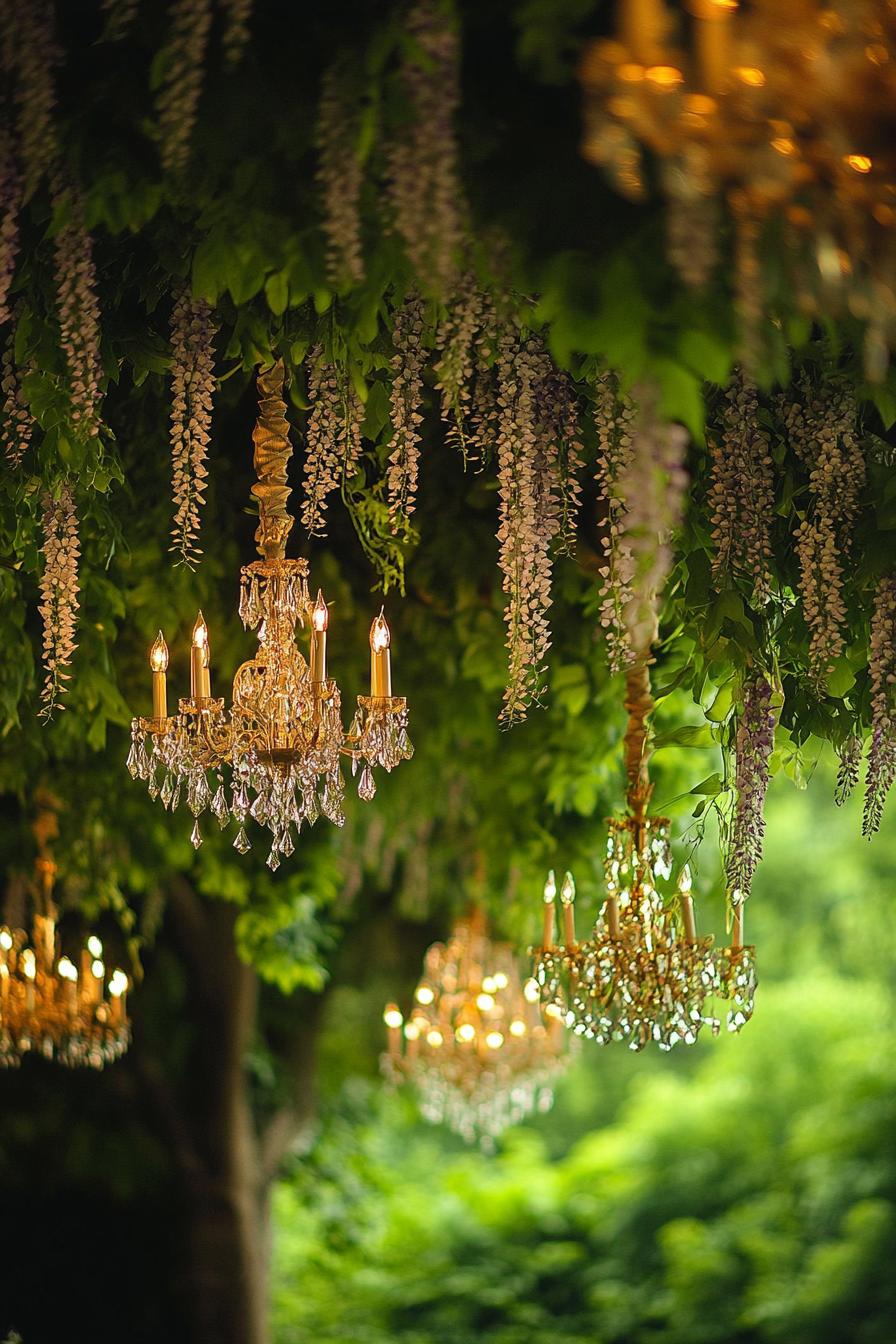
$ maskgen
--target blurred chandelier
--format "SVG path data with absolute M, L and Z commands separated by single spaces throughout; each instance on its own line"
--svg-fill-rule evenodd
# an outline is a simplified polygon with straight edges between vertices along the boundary
M 723 197 L 732 211 L 737 233 L 736 253 L 741 306 L 762 314 L 757 249 L 762 225 L 774 215 L 787 250 L 793 283 L 804 309 L 816 313 L 844 300 L 854 315 L 870 322 L 866 358 L 870 372 L 882 377 L 886 360 L 886 340 L 896 317 L 896 123 L 896 8 L 882 0 L 861 0 L 834 9 L 805 0 L 760 0 L 740 10 L 736 0 L 689 0 L 690 19 L 658 0 L 621 0 L 616 39 L 594 41 L 586 52 L 580 75 L 586 94 L 585 157 L 609 170 L 619 190 L 635 200 L 645 196 L 642 145 L 658 156 L 670 210 L 670 249 L 686 280 L 705 283 L 715 262 L 714 198 Z
M 258 630 L 259 652 L 239 667 L 234 678 L 231 711 L 211 695 L 208 629 L 200 612 L 193 630 L 190 697 L 180 699 L 177 715 L 167 714 L 168 649 L 161 632 L 150 652 L 153 686 L 153 717 L 134 719 L 127 765 L 132 776 L 146 781 L 151 796 L 173 810 L 184 796 L 195 819 L 191 839 L 196 848 L 202 843 L 198 817 L 209 808 L 222 828 L 232 817 L 239 826 L 233 846 L 243 854 L 251 847 L 245 824 L 248 816 L 271 831 L 273 840 L 267 863 L 273 871 L 294 849 L 293 830 L 314 822 L 321 813 L 338 826 L 344 824 L 341 754 L 351 757 L 353 774 L 360 770 L 358 792 L 363 801 L 372 799 L 376 790 L 371 767 L 380 766 L 389 771 L 414 753 L 407 732 L 407 700 L 391 695 L 390 632 L 381 611 L 370 632 L 371 670 L 370 695 L 357 697 L 357 712 L 347 735 L 342 726 L 340 689 L 326 673 L 327 606 L 320 590 L 313 605 L 309 597 L 307 560 L 285 558 L 285 546 L 294 521 L 288 512 L 287 464 L 292 452 L 283 398 L 284 368 L 280 361 L 258 375 L 260 410 L 253 436 L 259 525 L 255 535 L 261 559 L 242 567 L 239 613 L 245 627 Z M 310 627 L 309 659 L 300 651 L 295 638 L 296 623 Z M 224 790 L 225 770 L 230 773 L 230 800 Z
M 125 1004 L 129 978 L 120 968 L 107 975 L 101 940 L 92 934 L 84 940 L 79 967 L 62 950 L 56 922 L 57 912 L 53 899 L 56 865 L 46 852 L 44 838 L 36 865 L 33 896 L 34 910 L 31 937 L 23 928 L 0 926 L 0 1067 L 16 1067 L 25 1053 L 34 1052 L 68 1066 L 99 1068 L 123 1055 L 130 1041 L 130 1025 Z M 48 835 L 44 827 L 55 828 L 55 817 L 47 821 L 39 816 L 35 829 L 39 837 Z
M 555 878 L 551 872 L 544 890 L 544 929 L 542 945 L 535 953 L 534 978 L 542 998 L 576 1034 L 604 1043 L 625 1040 L 634 1051 L 653 1041 L 666 1051 L 678 1042 L 693 1044 L 704 1024 L 717 1033 L 721 1024 L 713 1009 L 714 998 L 731 1000 L 726 1022 L 730 1031 L 739 1031 L 752 1014 L 755 985 L 754 948 L 743 946 L 742 904 L 733 905 L 731 946 L 714 953 L 712 938 L 697 936 L 688 865 L 682 867 L 670 905 L 661 892 L 672 877 L 668 819 L 646 815 L 652 787 L 647 773 L 646 720 L 652 706 L 647 669 L 642 663 L 628 672 L 626 755 L 628 815 L 610 820 L 605 867 L 606 898 L 591 937 L 582 943 L 576 940 L 574 912 L 575 886 L 568 872 L 559 892 L 563 921 L 562 940 L 555 943 Z
M 468 1142 L 478 1141 L 489 1148 L 499 1134 L 534 1111 L 547 1111 L 553 1103 L 552 1080 L 564 1062 L 565 1044 L 557 1010 L 549 1006 L 542 1017 L 538 988 L 532 980 L 521 986 L 516 960 L 509 946 L 490 941 L 484 915 L 478 911 L 459 922 L 447 944 L 435 943 L 426 953 L 423 976 L 416 989 L 413 1008 L 407 1021 L 395 1003 L 386 1006 L 383 1018 L 388 1029 L 388 1052 L 383 1058 L 384 1073 L 393 1081 L 407 1080 L 415 1084 L 424 1118 L 433 1123 L 445 1123 Z

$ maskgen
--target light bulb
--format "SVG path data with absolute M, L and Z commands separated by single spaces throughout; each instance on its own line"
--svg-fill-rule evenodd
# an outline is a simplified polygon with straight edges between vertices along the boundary
M 689 865 L 686 863 L 682 868 L 679 876 L 678 887 L 681 894 L 686 895 L 690 894 L 692 887 L 692 877 Z
M 370 646 L 373 651 L 379 653 L 389 648 L 391 643 L 391 636 L 382 609 L 372 623 L 370 634 Z
M 104 963 L 98 959 L 96 959 L 92 962 L 91 971 L 95 978 L 102 979 L 104 975 L 105 971 Z
M 320 589 L 317 596 L 312 612 L 312 621 L 314 629 L 319 632 L 327 631 L 328 625 L 328 608 Z
M 475 1027 L 470 1023 L 463 1023 L 457 1029 L 455 1034 L 458 1041 L 467 1043 L 471 1042 L 475 1039 L 476 1033 Z
M 87 948 L 93 958 L 97 959 L 102 957 L 103 948 L 101 940 L 95 935 L 90 935 L 87 940 Z
M 22 954 L 22 968 L 27 978 L 34 980 L 36 975 L 36 964 L 34 952 L 30 949 L 25 949 Z
M 200 609 L 193 629 L 192 636 L 192 643 L 194 647 L 202 650 L 205 654 L 204 663 L 206 663 L 208 652 L 208 629 Z
M 511 1035 L 518 1038 L 524 1036 L 527 1030 L 525 1022 L 520 1019 L 515 1019 L 511 1021 L 509 1028 Z
M 559 1019 L 562 1015 L 562 1009 L 555 1003 L 550 1003 L 545 1006 L 544 1011 L 545 1016 L 554 1019 Z
M 545 904 L 552 904 L 556 896 L 556 881 L 554 871 L 550 869 L 544 888 L 543 897 Z
M 413 1021 L 411 1021 L 404 1025 L 404 1035 L 407 1040 L 414 1041 L 418 1039 L 420 1035 L 420 1029 L 417 1023 Z
M 561 901 L 563 905 L 571 905 L 575 897 L 575 885 L 573 877 L 571 873 L 567 871 L 564 878 L 561 889 L 560 894 Z
M 153 672 L 166 672 L 169 662 L 169 651 L 161 630 L 160 629 L 158 635 L 150 650 L 150 667 Z
M 487 994 L 493 994 L 497 987 L 497 982 L 495 977 L 489 976 L 483 977 L 482 986 L 482 990 Z
M 429 985 L 422 984 L 417 987 L 415 996 L 417 1001 L 421 1004 L 426 1005 L 432 1004 L 435 996 L 434 991 Z
M 497 990 L 506 988 L 508 984 L 508 978 L 506 974 L 502 972 L 497 972 L 493 978 L 494 984 Z
M 503 1034 L 499 1031 L 492 1031 L 487 1034 L 486 1038 L 486 1045 L 493 1050 L 498 1049 L 503 1045 L 504 1041 Z
M 395 1004 L 388 1004 L 383 1015 L 383 1019 L 386 1026 L 393 1029 L 400 1028 L 403 1023 L 403 1016 Z
M 538 1003 L 540 998 L 540 989 L 538 984 L 535 979 L 531 978 L 524 983 L 523 992 L 524 997 L 528 1003 L 533 1004 Z
M 8 929 L 4 928 L 0 931 L 0 946 L 6 951 L 12 950 L 13 942 L 12 936 Z
M 109 993 L 114 997 L 118 998 L 128 989 L 128 977 L 122 970 L 116 969 L 112 975 L 108 985 Z
M 427 1042 L 431 1047 L 436 1048 L 440 1047 L 443 1043 L 443 1037 L 441 1031 L 434 1028 L 429 1031 L 427 1035 Z
M 493 995 L 486 993 L 480 993 L 476 1000 L 477 1007 L 484 1012 L 491 1011 L 495 1006 L 495 1001 Z
M 74 965 L 67 956 L 63 956 L 58 963 L 58 973 L 65 979 L 72 981 L 76 981 L 78 977 L 77 971 Z

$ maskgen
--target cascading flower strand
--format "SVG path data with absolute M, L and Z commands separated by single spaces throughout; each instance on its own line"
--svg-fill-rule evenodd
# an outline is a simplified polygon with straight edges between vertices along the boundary
M 231 69 L 238 65 L 244 53 L 250 37 L 250 25 L 253 7 L 253 0 L 221 0 L 225 24 L 222 36 L 222 45 L 225 63 Z
M 317 180 L 323 207 L 323 227 L 327 245 L 327 270 L 330 281 L 336 288 L 362 283 L 364 275 L 360 206 L 363 172 L 358 150 L 358 128 L 341 63 L 328 68 L 323 78 L 316 131 L 316 142 L 319 153 Z
M 722 578 L 741 577 L 750 584 L 753 606 L 760 607 L 768 601 L 772 587 L 771 523 L 774 512 L 774 468 L 768 436 L 759 419 L 759 405 L 755 386 L 738 370 L 725 392 L 718 434 L 711 439 L 712 476 L 708 496 L 714 548 L 712 571 L 717 586 Z
M 896 777 L 896 575 L 882 577 L 876 588 L 872 617 L 869 653 L 869 666 L 871 697 L 871 741 L 868 754 L 863 823 L 863 834 L 869 837 L 879 830 L 885 801 Z
M 844 573 L 867 470 L 856 430 L 856 407 L 853 392 L 845 385 L 832 384 L 814 390 L 804 376 L 799 387 L 800 397 L 783 401 L 783 419 L 792 446 L 809 470 L 809 503 L 795 533 L 800 569 L 800 588 L 804 616 L 810 632 L 809 661 L 811 678 L 820 692 L 844 648 L 847 619 L 844 591 Z
M 557 553 L 570 555 L 575 549 L 577 525 L 582 496 L 581 473 L 584 466 L 584 456 L 579 399 L 573 382 L 568 374 L 556 368 L 545 351 L 542 356 L 542 371 L 537 390 L 540 434 L 543 439 L 552 443 L 556 454 L 556 490 L 558 510 L 557 531 Z
M 750 896 L 753 877 L 762 856 L 765 830 L 764 805 L 770 776 L 769 760 L 774 747 L 775 717 L 772 686 L 765 676 L 756 673 L 743 681 L 741 704 L 736 723 L 735 746 L 735 802 L 731 820 L 726 868 L 727 883 L 733 904 L 739 904 Z
M 0 43 L 8 86 L 13 90 L 17 108 L 17 137 L 24 174 L 24 195 L 27 200 L 59 161 L 59 146 L 54 116 L 56 102 L 55 71 L 61 61 L 61 52 L 56 38 L 54 8 L 51 0 L 28 0 L 27 4 L 6 3 L 0 9 Z
M 202 89 L 204 61 L 212 18 L 212 0 L 175 0 L 169 11 L 169 39 L 164 49 L 162 60 L 163 71 L 161 84 L 156 97 L 156 118 L 161 160 L 164 171 L 175 176 L 183 173 L 188 165 L 190 154 L 190 143 Z
M 390 363 L 392 374 L 392 387 L 390 399 L 392 432 L 387 479 L 389 509 L 393 530 L 397 530 L 400 521 L 407 520 L 415 509 L 421 436 L 419 430 L 423 417 L 420 410 L 426 352 L 423 343 L 425 305 L 419 296 L 412 293 L 395 313 L 393 332 L 395 353 Z
M 855 790 L 859 780 L 862 754 L 862 739 L 855 733 L 849 735 L 837 750 L 838 766 L 835 789 L 835 802 L 837 806 L 843 806 Z
M 63 221 L 54 238 L 54 261 L 61 348 L 68 368 L 72 423 L 76 431 L 88 438 L 99 435 L 101 395 L 100 316 L 91 237 L 84 224 L 83 201 L 79 190 L 57 176 L 52 189 L 53 206 L 63 214 Z
M 633 556 L 625 534 L 626 503 L 620 486 L 630 465 L 633 448 L 632 430 L 634 406 L 630 398 L 621 392 L 618 376 L 609 370 L 598 374 L 595 385 L 594 420 L 598 443 L 597 469 L 598 499 L 605 511 L 601 541 L 602 561 L 600 568 L 600 624 L 606 636 L 608 661 L 611 672 L 618 673 L 635 661 L 624 614 L 632 600 Z
M 0 379 L 0 392 L 2 396 L 2 416 L 0 420 L 0 445 L 7 463 L 14 471 L 20 467 L 31 442 L 35 426 L 35 422 L 23 390 L 21 374 L 15 360 L 15 336 L 13 331 L 4 351 Z
M 19 247 L 19 213 L 22 201 L 23 186 L 16 159 L 12 137 L 4 126 L 0 126 L 0 327 L 9 320 L 11 313 L 9 299 Z
M 139 11 L 139 0 L 102 0 L 102 7 L 106 20 L 103 36 L 106 41 L 119 41 L 125 38 L 133 25 Z
M 304 470 L 304 498 L 302 506 L 302 523 L 311 536 L 324 536 L 328 495 L 348 479 L 361 454 L 361 427 L 363 408 L 346 370 L 325 359 L 322 345 L 315 345 L 306 359 L 310 408 L 307 425 Z
M 43 496 L 43 544 L 41 548 L 43 570 L 40 580 L 40 600 L 39 611 L 43 624 L 43 658 L 45 674 L 40 715 L 46 719 L 51 718 L 56 710 L 64 707 L 60 697 L 66 692 L 70 675 L 67 671 L 76 647 L 75 640 L 79 588 L 78 573 L 80 550 L 77 515 L 71 486 L 67 481 L 61 488 L 58 499 L 48 493 Z
M 217 330 L 210 305 L 204 299 L 194 299 L 185 288 L 176 297 L 171 318 L 172 366 L 172 395 L 170 429 L 174 515 L 171 550 L 178 554 L 178 562 L 192 567 L 199 562 L 202 552 L 198 545 L 201 509 L 204 504 L 208 470 L 206 464 L 215 389 L 214 358 L 214 337 Z
M 408 115 L 388 146 L 388 195 L 394 223 L 403 240 L 416 275 L 425 288 L 440 298 L 449 295 L 456 279 L 458 256 L 464 230 L 463 195 L 459 176 L 455 121 L 459 101 L 458 38 L 447 7 L 436 0 L 415 0 L 406 19 L 407 37 L 399 76 L 407 99 Z

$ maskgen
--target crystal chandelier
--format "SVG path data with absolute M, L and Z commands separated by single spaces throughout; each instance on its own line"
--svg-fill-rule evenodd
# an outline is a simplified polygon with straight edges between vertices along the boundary
M 64 951 L 57 927 L 57 910 L 53 899 L 56 865 L 45 851 L 38 856 L 33 893 L 34 912 L 30 936 L 22 927 L 0 926 L 0 1067 L 16 1067 L 26 1053 L 33 1052 L 71 1067 L 100 1068 L 124 1054 L 131 1039 L 126 1000 L 130 979 L 120 968 L 107 973 L 102 943 L 94 934 L 87 937 L 80 952 L 79 965 Z M 41 818 L 35 828 L 40 838 Z
M 740 9 L 736 0 L 690 0 L 685 12 L 668 9 L 662 0 L 621 0 L 616 38 L 596 41 L 587 49 L 580 74 L 586 95 L 584 155 L 610 172 L 619 190 L 634 200 L 646 195 L 641 147 L 657 155 L 669 207 L 670 249 L 685 278 L 704 284 L 715 262 L 715 201 L 724 199 L 735 223 L 737 278 L 743 319 L 761 316 L 759 244 L 763 227 L 773 217 L 799 301 L 811 313 L 844 307 L 869 323 L 866 356 L 870 372 L 882 377 L 886 364 L 886 339 L 896 321 L 896 152 L 891 123 L 896 90 L 896 10 L 878 0 L 862 0 L 838 10 L 791 0 L 761 0 Z
M 577 941 L 575 929 L 575 885 L 568 872 L 559 892 L 563 926 L 560 941 L 555 940 L 556 883 L 552 872 L 544 888 L 544 929 L 541 947 L 535 951 L 533 975 L 543 1002 L 554 1009 L 568 1028 L 601 1044 L 624 1040 L 635 1051 L 654 1041 L 665 1051 L 677 1043 L 693 1044 L 705 1024 L 717 1033 L 720 1026 L 714 1000 L 728 1000 L 727 1027 L 738 1032 L 752 1014 L 755 983 L 754 949 L 743 945 L 743 907 L 739 902 L 732 906 L 731 946 L 715 952 L 712 938 L 697 936 L 689 868 L 685 864 L 673 886 L 668 819 L 647 815 L 651 787 L 647 770 L 646 723 L 652 703 L 646 665 L 640 664 L 628 672 L 626 755 L 628 783 L 628 815 L 610 820 L 605 865 L 606 896 L 592 934 L 585 942 Z
M 342 726 L 340 688 L 326 673 L 328 610 L 321 592 L 310 602 L 307 560 L 286 558 L 285 546 L 294 521 L 287 510 L 287 464 L 292 452 L 283 398 L 284 368 L 280 361 L 258 375 L 260 410 L 253 436 L 256 482 L 251 489 L 259 505 L 258 550 L 262 558 L 242 567 L 239 612 L 245 627 L 258 631 L 259 651 L 234 674 L 231 710 L 211 694 L 209 633 L 200 611 L 192 635 L 190 696 L 179 700 L 178 714 L 168 716 L 166 679 L 168 650 L 161 632 L 149 653 L 153 687 L 153 716 L 134 719 L 128 767 L 132 776 L 146 781 L 150 795 L 172 810 L 184 799 L 194 818 L 191 840 L 197 848 L 202 841 L 198 818 L 208 809 L 223 828 L 232 817 L 238 826 L 234 847 L 243 854 L 252 846 L 245 825 L 249 817 L 270 830 L 273 839 L 267 862 L 272 871 L 294 850 L 293 834 L 322 814 L 338 826 L 344 824 L 341 755 L 350 756 L 361 799 L 370 801 L 377 790 L 371 769 L 378 765 L 389 771 L 414 753 L 407 732 L 407 700 L 392 695 L 389 628 L 381 611 L 370 632 L 371 664 L 370 696 L 358 696 L 356 713 L 347 735 Z M 309 628 L 308 659 L 296 643 L 296 624 Z M 230 798 L 225 790 L 225 776 L 229 776 Z
M 558 1011 L 550 1006 L 541 1014 L 538 987 L 532 980 L 521 986 L 516 960 L 509 946 L 492 942 L 487 933 L 484 914 L 477 912 L 459 922 L 447 944 L 435 943 L 426 953 L 423 975 L 415 991 L 413 1008 L 406 1021 L 396 1004 L 387 1005 L 383 1017 L 388 1031 L 388 1052 L 383 1058 L 384 1073 L 393 1081 L 409 1080 L 415 1086 L 425 1120 L 445 1124 L 467 1141 L 491 1147 L 496 1137 L 534 1111 L 547 1111 L 553 1103 L 552 1080 L 564 1062 L 565 1044 Z

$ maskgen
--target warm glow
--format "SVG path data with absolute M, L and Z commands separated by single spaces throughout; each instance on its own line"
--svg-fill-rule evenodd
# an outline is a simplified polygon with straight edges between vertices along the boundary
M 520 1019 L 515 1019 L 510 1022 L 509 1030 L 511 1035 L 518 1038 L 524 1036 L 527 1030 L 525 1022 Z
M 443 1043 L 443 1038 L 442 1034 L 439 1030 L 434 1028 L 429 1031 L 426 1038 L 429 1045 L 434 1048 L 440 1047 Z
M 671 66 L 658 65 L 646 69 L 646 79 L 662 89 L 670 89 L 683 82 L 683 75 L 681 71 Z
M 387 1027 L 392 1028 L 398 1028 L 402 1026 L 403 1020 L 402 1014 L 395 1004 L 391 1004 L 386 1007 L 383 1016 L 383 1020 Z
M 872 161 L 870 157 L 860 154 L 850 154 L 845 156 L 844 163 L 858 173 L 863 174 L 870 172 L 872 165 Z
M 101 940 L 95 935 L 90 935 L 87 940 L 87 948 L 93 958 L 99 958 L 102 956 L 103 948 Z
M 97 959 L 92 962 L 91 971 L 95 978 L 102 979 L 105 973 L 104 963 Z
M 314 629 L 319 632 L 327 631 L 328 625 L 328 608 L 321 591 L 319 589 L 312 613 L 312 621 Z
M 736 67 L 734 73 L 739 80 L 750 87 L 758 88 L 764 86 L 765 82 L 765 76 L 762 70 L 756 67 L 746 66 Z
M 429 985 L 421 984 L 417 989 L 415 995 L 416 999 L 420 1004 L 427 1005 L 432 1004 L 434 1000 L 434 991 Z
M 538 984 L 532 977 L 525 982 L 523 989 L 523 993 L 525 1000 L 531 1004 L 539 1003 L 540 995 L 540 989 Z
M 470 1043 L 475 1039 L 476 1033 L 475 1027 L 470 1023 L 463 1023 L 457 1029 L 455 1035 L 459 1042 Z
M 160 630 L 157 637 L 150 650 L 150 664 L 152 672 L 166 672 L 169 662 L 169 651 L 161 630 Z
M 638 82 L 644 78 L 645 70 L 642 65 L 633 63 L 624 63 L 617 68 L 617 76 L 621 81 L 633 83 Z
M 406 1024 L 404 1028 L 404 1035 L 407 1040 L 412 1041 L 416 1041 L 420 1035 L 420 1028 L 416 1022 L 412 1021 Z
M 573 903 L 575 896 L 575 886 L 573 877 L 570 872 L 566 872 L 560 892 L 561 901 L 565 906 Z
M 556 883 L 554 871 L 550 870 L 549 874 L 544 887 L 543 897 L 545 904 L 551 904 L 554 900 L 556 896 Z
M 495 999 L 491 994 L 485 993 L 481 993 L 477 996 L 476 1003 L 481 1012 L 488 1012 L 494 1009 L 495 1005 Z
M 192 636 L 193 646 L 204 651 L 207 658 L 208 648 L 208 629 L 200 609 L 193 629 Z
M 503 1034 L 499 1031 L 492 1031 L 485 1037 L 486 1044 L 489 1048 L 494 1050 L 500 1048 L 504 1042 Z
M 685 864 L 681 871 L 678 884 L 680 892 L 684 895 L 688 895 L 692 889 L 692 878 L 689 865 Z
M 497 988 L 497 982 L 496 977 L 488 976 L 483 978 L 482 985 L 482 990 L 487 994 L 493 994 Z
M 795 148 L 793 141 L 787 137 L 777 137 L 770 142 L 773 149 L 783 156 L 790 156 L 794 154 Z
M 76 968 L 68 957 L 64 956 L 60 960 L 58 964 L 58 972 L 62 978 L 72 981 L 77 981 L 78 975 Z
M 0 931 L 0 947 L 7 951 L 11 950 L 13 945 L 13 939 L 8 929 L 5 928 Z
M 506 974 L 502 972 L 498 972 L 492 977 L 497 990 L 506 988 L 508 985 L 508 978 Z
M 128 979 L 126 974 L 119 969 L 116 969 L 111 976 L 108 987 L 110 994 L 114 997 L 119 997 L 128 989 Z
M 370 634 L 370 647 L 376 653 L 381 653 L 390 647 L 391 637 L 382 609 L 372 623 Z
M 22 967 L 27 978 L 33 980 L 36 975 L 36 965 L 34 952 L 30 949 L 25 949 L 22 954 Z
M 554 1019 L 559 1019 L 562 1015 L 562 1010 L 556 1003 L 550 1003 L 544 1007 L 545 1016 Z

